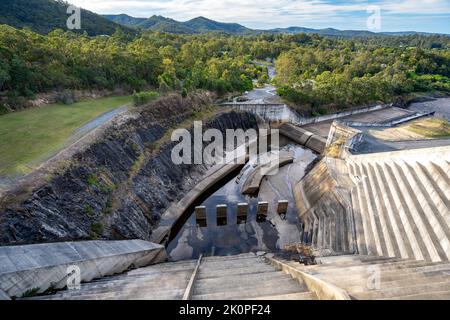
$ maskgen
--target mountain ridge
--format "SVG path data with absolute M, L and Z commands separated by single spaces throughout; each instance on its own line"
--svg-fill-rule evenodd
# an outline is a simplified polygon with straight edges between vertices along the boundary
M 381 32 L 374 32 L 366 30 L 341 30 L 333 28 L 328 28 L 318 29 L 294 26 L 285 28 L 276 28 L 264 30 L 260 29 L 252 29 L 244 26 L 238 23 L 228 23 L 215 21 L 202 16 L 200 16 L 184 22 L 161 16 L 154 15 L 149 18 L 135 18 L 126 14 L 120 14 L 116 15 L 102 15 L 107 19 L 120 24 L 124 23 L 122 16 L 127 16 L 130 20 L 135 19 L 139 19 L 140 23 L 132 25 L 125 22 L 125 25 L 129 27 L 136 27 L 148 30 L 177 33 L 172 30 L 179 29 L 183 31 L 178 33 L 200 33 L 217 32 L 242 35 L 249 34 L 274 33 L 289 33 L 293 34 L 298 33 L 317 34 L 325 36 L 341 36 L 345 37 L 360 36 L 390 36 L 425 35 L 434 35 L 438 33 L 419 32 L 415 31 Z M 165 24 L 158 23 L 156 24 L 145 24 L 145 21 L 154 20 L 157 16 L 160 20 L 164 19 Z
M 265 30 L 252 29 L 237 23 L 230 23 L 220 22 L 201 16 L 182 22 L 159 15 L 154 15 L 148 18 L 134 17 L 124 13 L 120 14 L 100 15 L 81 8 L 82 21 L 80 30 L 72 30 L 78 33 L 86 33 L 91 36 L 104 35 L 112 35 L 118 28 L 127 33 L 134 33 L 137 29 L 183 34 L 221 33 L 237 35 L 282 34 L 295 34 L 299 33 L 318 34 L 323 36 L 346 37 L 396 36 L 415 35 L 439 35 L 435 33 L 430 33 L 410 31 L 400 32 L 384 32 L 378 33 L 362 30 L 341 30 L 330 28 L 318 29 L 294 26 L 285 28 L 277 28 Z M 6 24 L 16 28 L 29 28 L 34 31 L 42 34 L 46 34 L 56 29 L 67 29 L 66 22 L 69 16 L 67 10 L 69 3 L 63 0 L 19 0 L 7 1 L 1 0 L 0 5 L 0 24 Z M 440 34 L 447 36 L 449 34 Z

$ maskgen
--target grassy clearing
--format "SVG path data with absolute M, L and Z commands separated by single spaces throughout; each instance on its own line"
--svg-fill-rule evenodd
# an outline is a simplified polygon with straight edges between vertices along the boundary
M 73 133 L 78 128 L 104 113 L 121 106 L 130 103 L 133 99 L 129 96 L 121 96 L 119 97 L 110 97 L 106 98 L 85 100 L 72 105 L 54 104 L 39 108 L 35 108 L 0 116 L 0 176 L 15 176 L 25 174 L 30 172 L 43 161 L 63 147 L 65 142 Z
M 369 130 L 369 133 L 373 136 L 379 139 L 389 141 L 405 141 L 425 139 L 429 139 L 450 138 L 450 124 L 447 120 L 439 118 L 425 118 L 413 121 L 397 127 L 380 130 Z
M 421 135 L 428 138 L 446 138 L 450 137 L 450 124 L 447 120 L 440 118 L 427 118 L 425 119 L 417 120 L 405 126 L 407 130 Z

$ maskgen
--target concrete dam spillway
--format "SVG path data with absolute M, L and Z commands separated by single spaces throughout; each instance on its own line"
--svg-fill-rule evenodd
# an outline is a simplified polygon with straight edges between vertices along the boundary
M 362 108 L 311 119 L 303 119 L 286 106 L 272 104 L 241 107 L 229 105 L 208 119 L 206 127 L 222 130 L 233 128 L 246 129 L 264 127 L 280 129 L 280 149 L 290 157 L 274 175 L 259 175 L 257 167 L 248 162 L 242 164 L 173 166 L 170 160 L 171 143 L 163 139 L 167 131 L 189 118 L 192 107 L 211 103 L 206 96 L 184 101 L 175 97 L 169 102 L 162 101 L 126 120 L 120 119 L 101 140 L 77 156 L 75 165 L 29 193 L 20 194 L 21 202 L 2 203 L 4 220 L 0 223 L 2 244 L 22 244 L 0 247 L 0 298 L 75 300 L 95 299 L 266 300 L 432 299 L 450 299 L 450 234 L 449 230 L 450 154 L 444 139 L 390 141 L 379 138 L 404 124 L 434 117 L 430 113 L 384 106 Z M 81 284 L 76 290 L 67 290 L 65 269 L 84 254 L 86 263 L 80 264 Z M 380 286 L 367 286 L 367 269 L 379 270 Z M 18 268 L 15 262 L 26 251 L 31 263 Z M 164 109 L 174 105 L 179 110 L 169 119 Z M 49 252 L 57 253 L 58 259 L 47 258 Z M 250 185 L 253 192 L 244 192 Z
M 209 255 L 225 255 L 246 253 L 255 250 L 271 251 L 283 249 L 284 245 L 301 241 L 301 235 L 298 226 L 298 220 L 294 207 L 294 198 L 289 193 L 297 181 L 298 177 L 303 176 L 308 165 L 317 158 L 312 152 L 299 146 L 290 144 L 281 149 L 292 153 L 294 157 L 293 163 L 282 167 L 276 176 L 268 176 L 262 183 L 256 196 L 242 194 L 242 188 L 247 178 L 255 169 L 249 164 L 245 165 L 233 178 L 198 205 L 204 206 L 206 211 L 205 226 L 199 228 L 194 211 L 189 212 L 189 219 L 168 246 L 168 253 L 171 258 L 179 260 L 198 258 L 200 254 Z M 270 209 L 266 221 L 258 222 L 257 215 L 257 209 L 259 201 L 268 201 Z M 226 217 L 228 218 L 226 224 L 221 226 L 216 223 L 216 205 L 227 205 Z M 288 200 L 290 204 L 284 221 L 277 215 L 276 208 L 279 200 Z M 247 203 L 249 207 L 245 223 L 238 224 L 237 205 L 240 203 Z

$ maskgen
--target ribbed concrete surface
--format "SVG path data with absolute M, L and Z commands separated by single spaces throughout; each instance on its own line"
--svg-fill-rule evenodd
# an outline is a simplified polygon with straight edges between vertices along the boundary
M 192 300 L 206 300 L 210 299 L 219 300 L 252 299 L 269 300 L 273 299 L 290 300 L 310 300 L 316 297 L 308 291 L 305 285 L 267 264 L 259 257 L 252 253 L 226 257 L 215 257 L 203 258 L 193 285 Z M 108 277 L 82 285 L 80 290 L 66 290 L 53 295 L 37 297 L 33 299 L 52 300 L 117 300 L 121 299 L 130 300 L 180 300 L 183 296 L 196 266 L 197 260 L 161 264 L 134 270 L 118 276 Z
M 323 258 L 319 258 L 320 265 L 312 266 L 301 266 L 297 264 L 297 268 L 318 278 L 333 284 L 342 289 L 346 290 L 352 299 L 365 300 L 385 299 L 390 300 L 443 299 L 450 300 L 450 262 L 438 262 L 438 263 L 381 257 L 352 255 L 354 256 L 340 256 Z
M 299 213 L 304 225 L 303 241 L 318 248 L 332 249 L 335 253 L 356 252 L 363 254 L 438 262 L 450 260 L 450 146 L 437 148 L 410 150 L 406 151 L 350 156 L 344 160 L 325 158 L 298 184 L 294 190 Z
M 415 159 L 414 157 L 401 159 L 381 158 L 371 158 L 367 157 L 348 161 L 349 173 L 356 183 L 356 187 L 352 191 L 353 206 L 359 242 L 358 245 L 360 253 L 374 255 L 408 258 L 437 262 L 450 260 L 450 166 L 445 158 Z

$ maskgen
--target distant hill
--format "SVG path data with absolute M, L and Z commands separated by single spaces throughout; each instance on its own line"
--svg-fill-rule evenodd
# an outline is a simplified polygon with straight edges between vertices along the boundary
M 239 24 L 235 23 L 223 23 L 211 20 L 204 17 L 199 17 L 182 23 L 186 26 L 201 33 L 208 32 L 222 32 L 236 34 L 240 34 L 249 32 L 251 30 Z
M 161 16 L 157 16 L 155 15 L 147 19 L 143 18 L 136 18 L 123 14 L 118 15 L 104 15 L 105 18 L 117 23 L 130 27 L 135 27 L 149 30 L 174 33 L 191 34 L 200 33 L 217 32 L 233 34 L 241 34 L 257 32 L 236 23 L 225 23 L 219 22 L 202 17 L 195 18 L 185 22 L 181 22 Z
M 249 34 L 274 33 L 283 33 L 294 34 L 298 33 L 317 34 L 325 36 L 346 37 L 367 37 L 376 35 L 381 36 L 402 36 L 418 34 L 425 35 L 425 33 L 411 31 L 401 32 L 386 32 L 378 33 L 362 30 L 340 30 L 331 28 L 319 29 L 300 27 L 278 28 L 266 30 L 259 30 L 251 29 L 236 23 L 223 23 L 208 19 L 204 17 L 200 17 L 184 22 L 177 21 L 172 19 L 160 16 L 153 16 L 149 18 L 136 18 L 123 14 L 118 15 L 104 15 L 108 20 L 130 27 L 136 27 L 148 30 L 188 34 L 215 32 L 244 35 Z
M 266 32 L 284 33 L 288 33 L 293 34 L 297 33 L 318 34 L 324 36 L 349 37 L 365 37 L 377 35 L 381 35 L 383 34 L 362 30 L 340 30 L 332 28 L 318 29 L 307 28 L 299 27 L 290 27 L 288 28 L 281 28 L 269 30 Z
M 124 25 L 129 26 L 139 26 L 140 24 L 149 19 L 143 18 L 137 18 L 130 16 L 126 14 L 120 14 L 118 15 L 103 15 L 103 17 L 113 22 Z
M 46 0 L 0 0 L 0 24 L 6 24 L 18 28 L 28 27 L 34 31 L 45 35 L 56 28 L 67 29 L 66 22 L 69 16 L 66 12 L 69 4 L 64 1 Z M 86 32 L 90 35 L 110 35 L 114 33 L 117 28 L 130 32 L 132 30 L 125 26 L 129 23 L 123 20 L 121 24 L 115 23 L 99 15 L 86 10 L 82 9 L 81 14 L 82 19 L 81 24 L 82 29 L 76 32 Z
M 281 28 L 266 30 L 255 30 L 236 23 L 227 23 L 219 22 L 203 17 L 198 17 L 188 21 L 182 22 L 162 16 L 155 15 L 149 18 L 138 18 L 123 14 L 102 16 L 86 10 L 82 9 L 81 15 L 82 19 L 81 24 L 82 29 L 76 32 L 87 32 L 90 36 L 101 35 L 111 35 L 119 28 L 128 33 L 138 29 L 184 34 L 193 34 L 214 32 L 241 35 L 247 35 L 267 33 L 288 33 L 292 34 L 299 33 L 314 33 L 326 36 L 349 37 L 367 37 L 376 35 L 389 36 L 424 34 L 411 31 L 403 32 L 395 32 L 375 33 L 367 31 L 353 30 L 339 30 L 330 28 L 322 29 L 317 29 L 298 27 Z M 6 24 L 18 28 L 28 27 L 39 33 L 45 34 L 57 28 L 66 29 L 66 23 L 68 16 L 66 11 L 69 3 L 62 0 L 0 0 L 0 24 Z
M 397 32 L 384 32 L 376 33 L 364 30 L 340 30 L 331 28 L 319 29 L 315 29 L 300 27 L 290 27 L 288 28 L 282 28 L 267 30 L 264 32 L 287 33 L 293 33 L 291 34 L 300 33 L 313 33 L 326 36 L 352 37 L 367 37 L 376 35 L 381 36 L 406 36 L 418 34 L 425 35 L 431 33 L 417 32 L 413 31 Z

